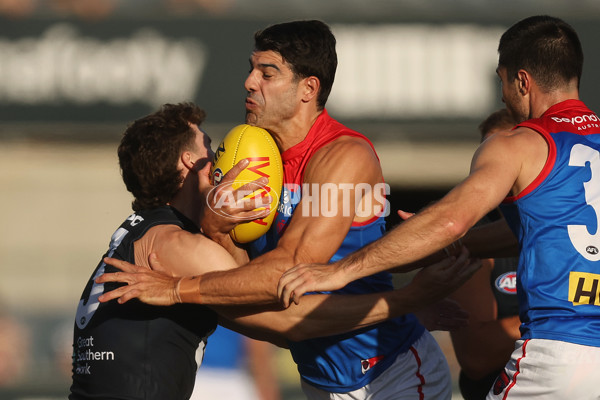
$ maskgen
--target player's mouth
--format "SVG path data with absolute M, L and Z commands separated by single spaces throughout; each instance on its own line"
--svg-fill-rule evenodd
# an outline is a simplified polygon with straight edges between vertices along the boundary
M 257 103 L 251 99 L 252 98 L 247 97 L 245 103 L 246 109 L 248 110 L 253 109 L 257 107 Z

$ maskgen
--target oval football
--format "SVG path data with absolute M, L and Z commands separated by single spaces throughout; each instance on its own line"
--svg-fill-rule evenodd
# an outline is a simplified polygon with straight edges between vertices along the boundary
M 254 240 L 266 233 L 273 222 L 282 189 L 283 177 L 283 168 L 280 154 L 275 142 L 269 133 L 264 129 L 246 124 L 242 124 L 231 129 L 219 145 L 216 151 L 211 170 L 211 177 L 215 186 L 219 185 L 224 175 L 241 160 L 245 158 L 249 159 L 249 166 L 238 175 L 233 184 L 234 190 L 261 177 L 267 177 L 269 181 L 266 187 L 249 190 L 245 197 L 254 199 L 256 205 L 255 209 L 265 208 L 263 200 L 267 194 L 273 198 L 269 215 L 263 219 L 248 221 L 243 221 L 230 232 L 232 239 L 240 243 L 246 243 Z M 235 201 L 231 199 L 224 199 L 215 205 L 215 211 L 226 217 L 235 217 L 226 215 L 220 207 L 227 201 Z

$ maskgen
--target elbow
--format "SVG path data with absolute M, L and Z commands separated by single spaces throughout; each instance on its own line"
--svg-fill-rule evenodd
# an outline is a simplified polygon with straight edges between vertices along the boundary
M 450 216 L 445 218 L 441 220 L 443 230 L 450 241 L 451 242 L 457 240 L 465 235 L 471 226 L 468 221 L 464 221 L 459 219 L 455 217 Z

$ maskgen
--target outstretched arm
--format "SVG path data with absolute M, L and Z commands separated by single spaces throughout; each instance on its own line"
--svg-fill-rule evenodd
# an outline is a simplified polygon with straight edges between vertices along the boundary
M 332 265 L 299 265 L 289 270 L 282 276 L 278 288 L 278 293 L 285 306 L 291 301 L 298 302 L 301 296 L 308 291 L 318 291 L 335 290 L 356 279 L 398 266 L 402 267 L 428 256 L 458 240 L 478 221 L 487 213 L 497 206 L 510 192 L 519 193 L 533 181 L 543 166 L 546 157 L 545 148 L 543 154 L 531 154 L 536 151 L 540 153 L 540 140 L 545 144 L 540 136 L 517 130 L 505 135 L 498 134 L 481 145 L 474 157 L 469 177 L 457 186 L 439 201 L 398 226 L 383 237 Z M 523 161 L 533 164 L 528 169 L 523 167 Z
M 478 269 L 480 265 L 479 261 L 469 259 L 467 250 L 463 250 L 458 258 L 452 257 L 419 272 L 407 286 L 391 291 L 360 295 L 314 295 L 306 296 L 302 304 L 285 309 L 277 305 L 263 306 L 212 306 L 219 314 L 231 321 L 228 326 L 256 339 L 269 340 L 279 344 L 273 337 L 279 335 L 293 341 L 304 340 L 310 338 L 337 334 L 367 326 L 420 309 L 445 297 Z M 177 292 L 177 284 L 179 278 L 169 276 L 161 272 L 153 271 L 124 262 L 119 262 L 118 267 L 122 268 L 123 272 L 102 275 L 97 282 L 123 281 L 129 284 L 100 297 L 100 301 L 108 301 L 120 293 L 119 303 L 136 297 L 143 301 L 147 300 L 145 293 L 152 292 L 161 293 L 161 297 L 150 296 L 153 305 L 171 305 L 179 302 L 180 297 Z M 162 269 L 153 262 L 155 270 Z M 218 256 L 225 258 L 225 253 Z
M 183 301 L 212 305 L 245 304 L 270 304 L 278 302 L 277 283 L 282 273 L 296 264 L 304 262 L 327 262 L 335 253 L 343 241 L 349 230 L 353 221 L 359 218 L 355 213 L 357 204 L 362 201 L 372 205 L 372 215 L 361 217 L 365 220 L 375 214 L 376 207 L 375 194 L 363 192 L 358 184 L 367 184 L 374 187 L 382 182 L 381 170 L 376 156 L 367 142 L 361 139 L 343 137 L 322 148 L 311 158 L 304 175 L 304 183 L 312 187 L 319 187 L 326 184 L 330 190 L 324 199 L 316 195 L 311 198 L 304 196 L 298 205 L 275 249 L 232 271 L 213 270 L 201 275 L 183 278 L 179 283 L 179 293 Z M 321 210 L 334 210 L 333 215 L 322 213 Z M 108 264 L 114 265 L 112 260 L 108 260 Z M 355 163 L 358 158 L 362 163 Z

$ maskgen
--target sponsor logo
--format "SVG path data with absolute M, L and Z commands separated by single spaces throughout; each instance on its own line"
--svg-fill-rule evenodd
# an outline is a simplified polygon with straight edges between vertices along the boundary
M 586 247 L 586 252 L 589 254 L 593 255 L 597 255 L 599 251 L 598 248 L 592 245 Z
M 218 147 L 215 153 L 214 158 L 214 163 L 218 162 L 219 159 L 224 152 L 225 154 L 225 147 L 223 142 L 221 142 Z
M 253 202 L 253 210 L 269 208 L 271 204 L 277 206 L 279 199 L 279 194 L 268 185 L 261 185 L 251 180 L 237 180 L 233 182 L 225 183 L 222 182 L 224 175 L 221 169 L 216 168 L 213 173 L 213 182 L 216 186 L 209 191 L 209 198 L 213 195 L 216 202 L 209 204 L 209 208 L 217 214 L 241 221 L 250 221 L 262 225 L 268 225 L 263 219 L 257 219 L 254 217 L 245 217 L 232 214 L 236 209 L 243 208 L 248 201 Z M 245 169 L 253 173 L 257 178 L 264 177 L 270 180 L 270 176 L 265 170 L 270 164 L 269 157 L 251 157 L 247 159 L 252 163 Z M 215 154 L 220 155 L 225 149 L 221 145 Z M 272 197 L 272 203 L 268 200 Z M 254 162 L 259 164 L 251 164 Z
M 131 214 L 127 219 L 127 221 L 131 221 L 130 224 L 131 227 L 135 226 L 144 220 L 143 217 L 140 216 L 136 214 Z
M 600 306 L 600 275 L 596 274 L 580 272 L 570 272 L 569 279 L 569 296 L 568 300 L 575 306 L 580 305 L 591 305 Z
M 216 185 L 220 184 L 222 180 L 224 175 L 221 169 L 220 168 L 216 168 L 213 173 L 213 184 Z
M 74 374 L 79 375 L 92 375 L 92 366 L 95 364 L 94 361 L 115 361 L 115 353 L 112 351 L 107 351 L 95 348 L 94 338 L 93 336 L 85 337 L 78 336 L 74 344 L 73 358 Z
M 194 37 L 183 37 L 173 40 L 156 29 L 144 28 L 131 33 L 129 37 L 124 36 L 106 40 L 83 35 L 74 24 L 54 24 L 38 35 L 14 40 L 0 39 L 1 78 L 0 83 L 0 99 L 4 102 L 27 105 L 73 103 L 78 106 L 104 102 L 116 106 L 139 103 L 155 107 L 166 102 L 196 98 L 198 87 L 209 59 L 208 47 Z
M 511 294 L 515 294 L 517 291 L 516 276 L 516 272 L 510 271 L 499 276 L 495 281 L 495 287 L 501 292 Z
M 361 366 L 362 374 L 364 374 L 379 362 L 385 358 L 382 354 L 381 356 L 377 356 L 369 359 L 361 360 Z
M 286 184 L 283 188 L 282 193 L 282 198 L 277 210 L 279 214 L 286 218 L 291 217 L 294 210 L 301 198 L 300 186 L 296 184 L 290 185 Z
M 558 123 L 568 123 L 572 125 L 579 125 L 587 123 L 592 123 L 590 122 L 596 123 L 600 122 L 600 119 L 594 114 L 587 115 L 582 115 L 569 118 L 550 117 L 552 120 Z

